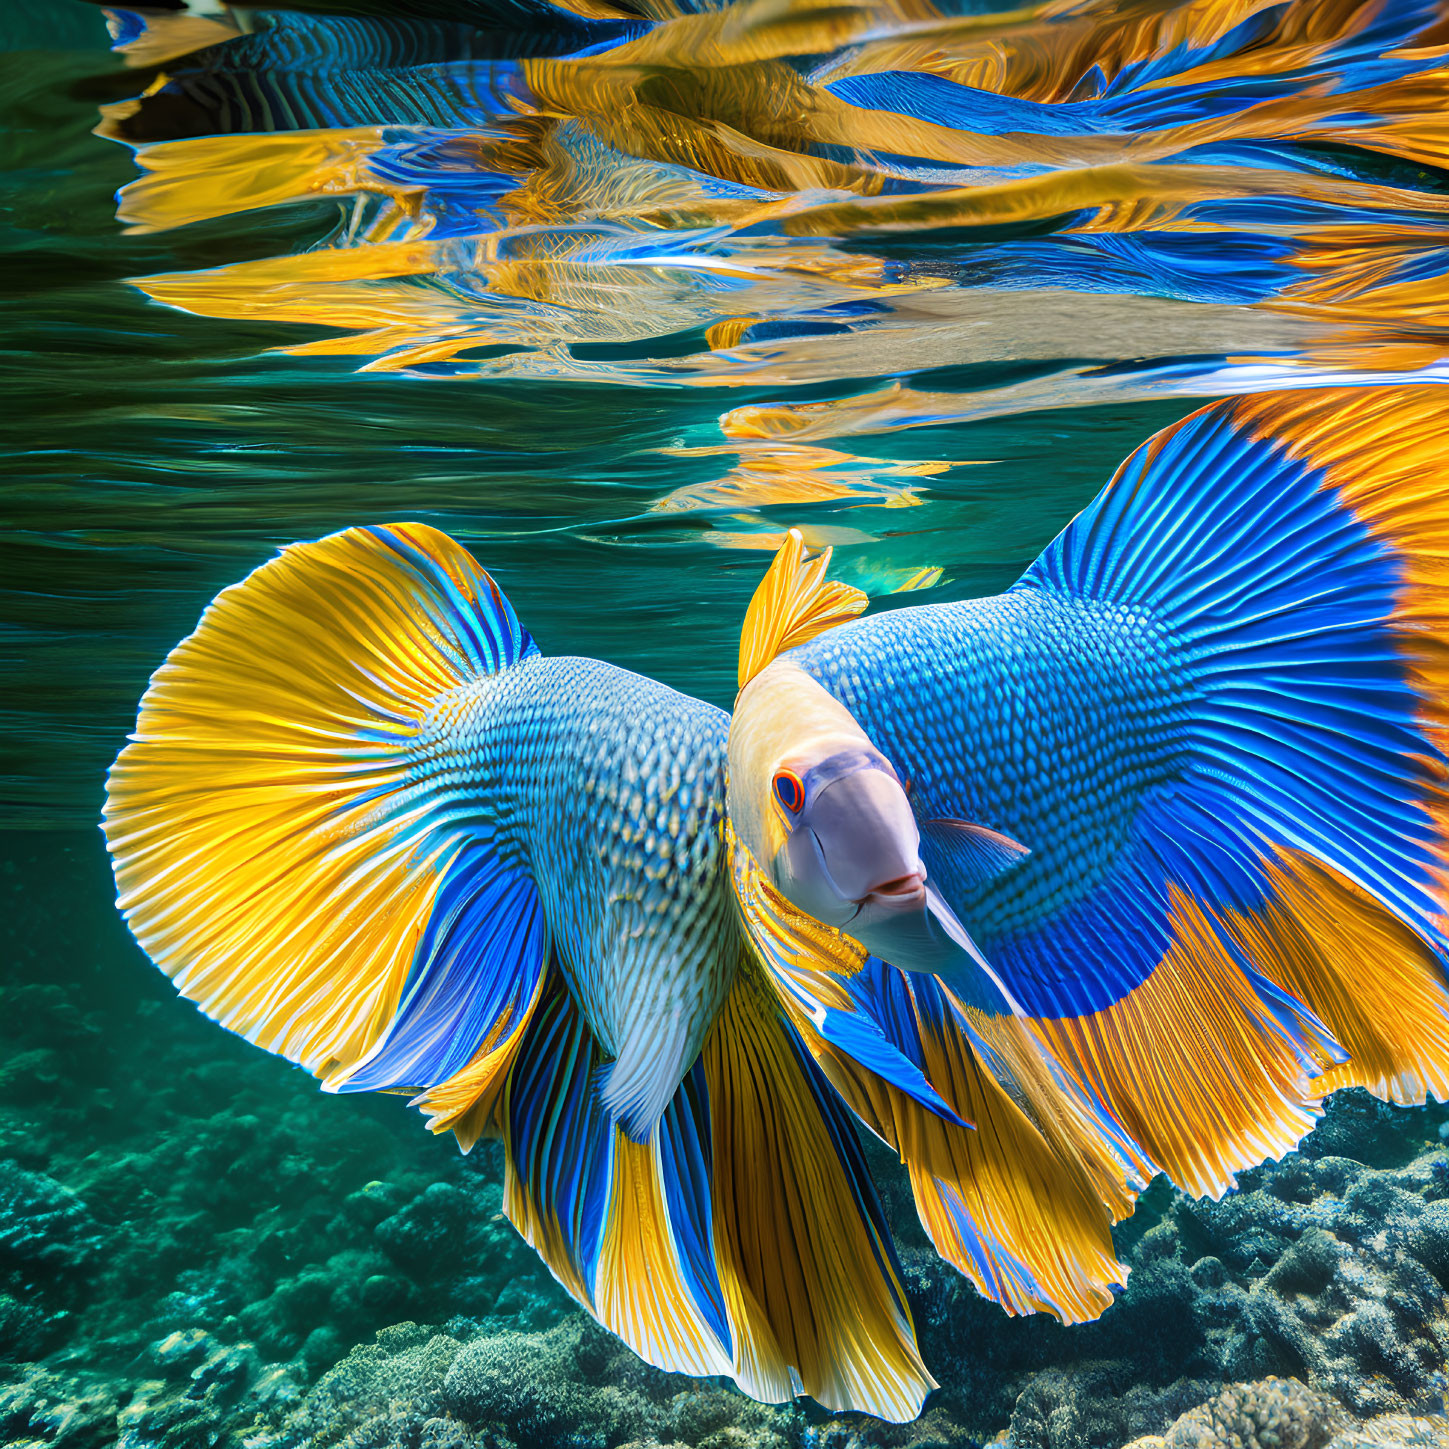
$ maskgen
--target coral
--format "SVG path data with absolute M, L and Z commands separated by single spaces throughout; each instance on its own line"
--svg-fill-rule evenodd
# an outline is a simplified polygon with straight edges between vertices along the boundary
M 89 1211 L 77 1196 L 47 1176 L 21 1168 L 13 1162 L 0 1162 L 0 1262 L 49 1274 L 78 1271 L 94 1258 L 101 1244 L 101 1234 Z
M 1180 1201 L 1160 1232 L 1176 1234 L 1176 1257 L 1191 1262 L 1197 1291 L 1188 1305 L 1205 1347 L 1225 1378 L 1243 1380 L 1265 1373 L 1291 1373 L 1363 1416 L 1410 1410 L 1433 1398 L 1449 1357 L 1449 1301 L 1446 1297 L 1449 1216 L 1444 1203 L 1434 1201 L 1443 1151 L 1435 1149 L 1400 1167 L 1368 1168 L 1346 1157 L 1301 1155 L 1257 1171 L 1246 1189 L 1217 1203 Z
M 644 1437 L 660 1426 L 660 1416 L 653 1404 L 635 1389 L 613 1386 L 598 1360 L 617 1358 L 617 1351 L 590 1321 L 577 1317 L 545 1334 L 512 1334 L 478 1339 L 462 1351 L 449 1370 L 443 1388 L 443 1403 L 457 1417 L 475 1425 L 492 1427 L 529 1445 L 551 1446 L 577 1443 L 581 1434 L 609 1446 Z M 589 1373 L 589 1359 L 595 1359 L 595 1372 Z M 593 1386 L 602 1377 L 603 1387 Z
M 344 1444 L 352 1449 L 420 1449 L 425 1436 L 440 1449 L 443 1442 L 436 1425 L 443 1417 L 443 1382 L 461 1347 L 455 1337 L 431 1332 L 410 1322 L 381 1330 L 373 1344 L 357 1347 L 321 1377 L 309 1394 L 290 1413 L 275 1419 L 272 1430 L 251 1440 L 258 1446 L 295 1446 L 322 1449 Z
M 753 1403 L 735 1392 L 651 1370 L 585 1315 L 575 1313 L 545 1332 L 520 1331 L 493 1321 L 466 1339 L 406 1323 L 380 1332 L 373 1344 L 354 1349 L 319 1380 L 299 1403 L 281 1412 L 262 1413 L 246 1436 L 251 1449 L 522 1449 L 656 1449 L 797 1449 L 799 1414 Z
M 1323 1449 L 1345 1417 L 1338 1407 L 1297 1381 L 1274 1378 L 1228 1387 L 1203 1406 L 1181 1417 L 1164 1436 L 1165 1449 Z

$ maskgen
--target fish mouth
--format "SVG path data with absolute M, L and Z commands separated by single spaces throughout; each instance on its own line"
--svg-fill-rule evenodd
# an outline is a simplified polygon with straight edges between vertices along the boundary
M 857 910 L 872 903 L 898 909 L 917 907 L 925 903 L 927 893 L 925 873 L 917 870 L 897 876 L 874 887 L 856 902 Z

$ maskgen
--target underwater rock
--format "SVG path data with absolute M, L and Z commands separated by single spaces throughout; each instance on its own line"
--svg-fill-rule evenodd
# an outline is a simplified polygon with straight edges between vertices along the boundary
M 94 1258 L 102 1243 L 102 1233 L 82 1201 L 73 1193 L 45 1175 L 23 1169 L 13 1162 L 0 1161 L 0 1263 L 47 1273 L 78 1271 Z
M 943 1389 L 931 1402 L 950 1413 L 962 1431 L 985 1442 L 1009 1418 L 1011 1449 L 1111 1449 L 1155 1433 L 1234 1383 L 1295 1378 L 1358 1417 L 1438 1411 L 1449 1354 L 1449 1163 L 1439 1135 L 1444 1110 L 1385 1108 L 1360 1092 L 1340 1093 L 1302 1151 L 1242 1175 L 1241 1188 L 1217 1201 L 1191 1199 L 1157 1183 L 1118 1234 L 1132 1273 L 1129 1287 L 1097 1322 L 1066 1329 L 1043 1317 L 1004 1321 L 926 1249 L 906 1248 L 902 1260 L 927 1359 Z M 899 1239 L 909 1243 L 911 1224 L 895 1220 Z M 1320 1133 L 1335 1149 L 1322 1153 Z
M 115 1444 L 120 1398 L 126 1391 L 103 1376 L 82 1372 L 55 1372 L 33 1364 L 8 1385 L 0 1383 L 0 1440 L 11 1449 L 41 1449 L 41 1445 L 58 1449 L 98 1449 Z
M 379 1222 L 374 1231 L 377 1241 L 398 1266 L 416 1274 L 435 1275 L 456 1269 L 466 1258 L 470 1243 L 474 1206 L 471 1196 L 453 1183 L 436 1182 L 395 1214 Z
M 1449 1421 L 1442 1417 L 1433 1418 L 1412 1416 L 1389 1415 L 1379 1417 L 1344 1430 L 1329 1443 L 1326 1449 L 1449 1449 Z
M 1211 1361 L 1230 1379 L 1245 1380 L 1266 1373 L 1292 1374 L 1364 1417 L 1419 1408 L 1436 1398 L 1449 1357 L 1449 1212 L 1437 1198 L 1443 1190 L 1443 1150 L 1433 1148 L 1402 1167 L 1369 1168 L 1343 1157 L 1299 1157 L 1258 1170 L 1243 1191 L 1217 1203 L 1178 1200 L 1166 1229 L 1177 1234 L 1177 1258 L 1200 1270 L 1209 1257 L 1224 1265 L 1220 1282 L 1216 1268 L 1196 1274 L 1189 1308 Z
M 0 1161 L 0 1358 L 26 1363 L 40 1358 L 58 1343 L 85 1290 L 84 1273 L 100 1252 L 104 1234 L 81 1200 L 49 1176 L 22 1168 L 14 1162 Z

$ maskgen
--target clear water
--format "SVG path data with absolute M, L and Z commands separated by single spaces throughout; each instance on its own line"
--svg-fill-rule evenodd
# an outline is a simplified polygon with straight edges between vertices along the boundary
M 5 817 L 10 824 L 87 827 L 97 816 L 103 771 L 120 746 L 149 673 L 217 591 L 287 543 L 355 523 L 419 518 L 456 534 L 496 574 L 544 649 L 605 657 L 727 706 L 741 615 L 770 549 L 740 545 L 796 525 L 821 542 L 837 541 L 839 571 L 878 593 L 925 567 L 943 570 L 938 585 L 909 602 L 969 596 L 1005 587 L 1146 434 L 1190 409 L 1191 399 L 1037 411 L 871 436 L 811 440 L 847 456 L 838 467 L 920 504 L 893 508 L 847 496 L 812 504 L 755 502 L 686 513 L 652 511 L 677 490 L 713 482 L 776 448 L 746 442 L 731 451 L 717 418 L 748 404 L 805 403 L 861 391 L 858 379 L 788 388 L 643 388 L 547 380 L 427 379 L 356 373 L 353 358 L 290 358 L 271 351 L 298 342 L 297 327 L 200 319 L 150 302 L 124 279 L 300 250 L 329 234 L 341 204 L 322 201 L 153 235 L 125 236 L 115 222 L 113 193 L 136 175 L 128 149 L 92 136 L 97 102 L 127 92 L 99 19 L 78 2 L 57 6 L 51 25 L 31 14 L 17 46 L 0 57 L 0 97 L 5 109 L 3 268 L 6 468 L 0 564 Z M 992 386 L 1056 368 L 1015 361 L 979 367 Z M 890 477 L 876 461 L 954 464 L 929 476 Z
M 126 280 L 301 253 L 335 234 L 346 204 L 317 199 L 144 235 L 118 226 L 113 194 L 137 175 L 129 149 L 92 134 L 99 108 L 131 93 L 97 10 L 74 0 L 0 14 L 0 439 L 0 612 L 1 1034 L 0 1165 L 79 1193 L 82 1217 L 35 1218 L 57 1251 L 32 1257 L 0 1238 L 0 1374 L 30 1397 L 0 1399 L 0 1440 L 40 1444 L 275 1445 L 304 1442 L 294 1403 L 318 1375 L 382 1330 L 401 1384 L 431 1382 L 407 1322 L 437 1326 L 455 1347 L 494 1335 L 558 1388 L 603 1383 L 652 1407 L 611 1419 L 596 1407 L 511 1420 L 519 1444 L 833 1445 L 911 1440 L 831 1438 L 813 1410 L 757 1411 L 722 1391 L 644 1378 L 596 1341 L 568 1339 L 575 1316 L 542 1267 L 497 1224 L 497 1163 L 462 1163 L 388 1101 L 321 1099 L 301 1075 L 225 1036 L 175 1000 L 115 919 L 96 823 L 105 769 L 123 742 L 148 676 L 213 595 L 289 542 L 360 522 L 422 519 L 461 538 L 500 581 L 545 651 L 598 655 L 728 706 L 740 617 L 780 532 L 797 525 L 885 607 L 991 593 L 1009 584 L 1140 440 L 1196 405 L 1192 389 L 1078 387 L 1081 370 L 1138 358 L 1154 367 L 1285 344 L 1238 310 L 1205 325 L 1191 302 L 1055 300 L 981 302 L 988 338 L 969 359 L 842 365 L 637 385 L 607 380 L 608 350 L 553 378 L 480 366 L 455 377 L 357 371 L 358 357 L 277 351 L 333 335 L 326 325 L 195 315 L 155 302 Z M 1021 1424 L 1058 1423 L 1027 1443 L 1109 1446 L 1206 1398 L 1219 1386 L 1202 1323 L 1185 1327 L 1168 1291 L 1086 1330 L 1009 1320 L 922 1265 L 920 1321 L 957 1405 L 921 1443 L 967 1443 L 1004 1429 L 1022 1392 L 1033 1396 Z M 328 1412 L 312 1408 L 308 1444 L 453 1445 L 381 1370 L 346 1381 Z M 740 410 L 849 401 L 903 380 L 920 394 L 967 399 L 937 425 L 871 430 L 847 406 L 784 438 L 743 438 L 719 420 Z M 1386 1128 L 1361 1103 L 1358 1141 L 1384 1144 L 1372 1171 L 1426 1173 L 1440 1118 L 1418 1113 Z M 1123 1235 L 1133 1245 L 1164 1222 L 1193 1249 L 1183 1263 L 1217 1262 L 1236 1229 L 1178 1212 L 1160 1183 Z M 232 1388 L 218 1391 L 201 1371 L 250 1344 Z M 1292 1354 L 1263 1353 L 1237 1376 L 1294 1371 Z M 1427 1362 L 1449 1348 L 1426 1312 L 1419 1335 Z M 1266 1270 L 1248 1254 L 1234 1269 L 1245 1283 Z

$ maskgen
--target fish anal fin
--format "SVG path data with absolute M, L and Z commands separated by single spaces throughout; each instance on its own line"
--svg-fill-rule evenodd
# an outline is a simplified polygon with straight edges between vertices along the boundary
M 687 1288 L 671 1231 L 657 1147 L 633 1140 L 617 1125 L 614 1129 L 613 1166 L 609 1212 L 600 1251 L 595 1290 L 595 1310 L 601 1322 L 635 1348 L 649 1362 L 670 1371 L 698 1375 L 729 1375 L 733 1366 L 730 1349 L 700 1321 L 700 1315 Z
M 803 1391 L 831 1410 L 858 1410 L 897 1422 L 913 1419 L 934 1383 L 922 1364 L 889 1235 L 849 1121 L 790 1027 L 757 965 L 747 957 L 703 1056 L 711 1106 L 714 1161 L 714 1239 L 724 1296 L 735 1330 L 736 1377 L 747 1392 L 775 1402 Z
M 1419 935 L 1345 877 L 1300 852 L 1281 850 L 1267 871 L 1272 895 L 1261 910 L 1233 917 L 1232 928 L 1239 944 L 1265 976 L 1304 1002 L 1332 1028 L 1348 1059 L 1329 1061 L 1316 1089 L 1325 1095 L 1342 1087 L 1361 1086 L 1382 1099 L 1407 1105 L 1423 1103 L 1427 1095 L 1449 1100 L 1449 1002 L 1444 963 Z
M 905 974 L 867 954 L 847 936 L 799 914 L 773 890 L 742 845 L 731 839 L 737 893 L 752 941 L 792 1023 L 829 1082 L 862 1123 L 896 1150 L 908 1168 L 919 1214 L 939 1252 L 1010 1312 L 1048 1311 L 1071 1323 L 1093 1318 L 1106 1308 L 1127 1273 L 1111 1249 L 1110 1222 L 1130 1211 L 1137 1179 L 1118 1144 L 1058 1083 L 1023 1023 L 1008 1015 L 995 1020 L 963 1008 L 932 978 Z M 841 1022 L 870 1023 L 879 1047 L 868 1052 L 839 1031 Z
M 649 1141 L 633 1141 L 608 1114 L 596 1090 L 601 1054 L 559 973 L 552 974 L 498 1105 L 507 1165 L 504 1206 L 510 1218 L 574 1298 L 650 1363 L 676 1373 L 732 1375 L 747 1394 L 776 1403 L 806 1391 L 830 1408 L 859 1410 L 895 1420 L 914 1418 L 933 1383 L 919 1360 L 908 1308 L 878 1203 L 846 1118 L 787 1025 L 752 963 L 742 969 L 697 1063 L 684 1078 Z
M 1236 1172 L 1290 1151 L 1311 1128 L 1321 1112 L 1323 1062 L 1311 1058 L 1304 1038 L 1286 1027 L 1243 969 L 1229 926 L 1175 886 L 1169 886 L 1171 937 L 1167 951 L 1146 980 L 1104 1008 L 1086 1015 L 1032 1018 L 1036 1034 L 1071 1077 L 1113 1116 L 1172 1181 L 1194 1195 L 1218 1197 L 1236 1184 Z
M 907 1161 L 920 1217 L 938 1251 L 1011 1314 L 1046 1312 L 1069 1324 L 1097 1318 L 1113 1302 L 1113 1288 L 1126 1283 L 1128 1270 L 1115 1256 L 1109 1224 L 1129 1211 L 1133 1195 L 1122 1167 L 1053 1079 L 1019 1020 L 951 1007 L 942 989 L 938 1007 L 922 982 L 911 981 L 928 1068 L 958 1109 L 977 1120 L 978 1132 L 946 1139 L 950 1169 L 940 1171 L 941 1152 Z M 985 1054 L 974 1047 L 972 1036 L 983 1042 Z M 971 1031 L 954 1029 L 970 1021 Z

